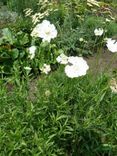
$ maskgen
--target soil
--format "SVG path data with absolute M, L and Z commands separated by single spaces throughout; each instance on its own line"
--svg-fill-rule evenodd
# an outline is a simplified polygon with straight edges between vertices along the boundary
M 117 71 L 117 53 L 113 53 L 108 51 L 103 52 L 101 51 L 98 53 L 94 54 L 94 55 L 89 57 L 86 59 L 89 66 L 90 67 L 89 72 L 94 73 L 92 74 L 96 75 L 100 73 L 105 72 L 110 74 L 114 71 Z

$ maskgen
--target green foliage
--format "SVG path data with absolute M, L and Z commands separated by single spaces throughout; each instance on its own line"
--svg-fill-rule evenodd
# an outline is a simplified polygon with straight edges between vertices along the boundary
M 51 44 L 46 42 L 44 43 L 40 43 L 42 42 L 38 39 L 40 38 L 31 38 L 31 37 L 27 32 L 19 31 L 18 31 L 14 29 L 4 28 L 3 31 L 2 37 L 0 41 L 0 65 L 2 69 L 2 72 L 3 70 L 5 75 L 7 73 L 12 74 L 13 67 L 16 62 L 20 66 L 21 74 L 25 66 L 31 67 L 36 73 L 39 73 L 39 69 L 43 66 L 44 63 L 51 64 L 55 64 L 56 62 L 56 58 L 59 54 L 59 51 L 57 47 L 56 48 L 56 44 L 52 43 Z M 28 49 L 31 45 L 35 45 L 37 49 L 35 58 L 32 61 L 29 57 L 29 49 Z M 8 68 L 6 67 L 9 66 Z
M 0 39 L 0 156 L 107 156 L 117 156 L 117 96 L 110 90 L 109 82 L 111 78 L 107 75 L 100 75 L 96 77 L 89 75 L 75 79 L 70 79 L 66 77 L 62 65 L 60 68 L 56 62 L 56 58 L 59 54 L 64 53 L 70 55 L 87 56 L 96 52 L 99 52 L 105 45 L 104 37 L 117 37 L 117 28 L 116 19 L 112 20 L 112 17 L 114 17 L 113 10 L 110 9 L 112 1 L 106 2 L 108 1 L 102 2 L 100 7 L 95 6 L 91 7 L 87 5 L 85 0 L 62 0 L 58 1 L 52 0 L 49 4 L 41 5 L 44 2 L 40 0 L 37 8 L 37 0 L 8 0 L 9 7 L 22 14 L 24 9 L 29 7 L 33 9 L 34 13 L 38 11 L 42 13 L 52 9 L 53 11 L 46 16 L 42 16 L 40 20 L 47 19 L 57 26 L 58 34 L 57 38 L 50 43 L 41 41 L 41 39 L 32 37 L 30 34 L 34 26 L 33 23 L 29 17 L 23 17 L 18 19 L 15 24 L 9 26 L 9 28 L 4 28 L 2 31 L 2 36 Z M 50 64 L 53 72 L 47 76 L 39 75 L 40 69 L 44 63 Z M 33 45 L 37 47 L 34 59 L 29 59 L 29 47 Z M 104 34 L 97 38 L 94 33 L 95 28 L 104 28 Z M 30 67 L 30 70 L 26 71 L 24 67 Z M 105 21 L 108 17 L 111 21 Z M 37 79 L 31 79 L 33 75 Z M 54 71 L 57 67 L 59 70 Z
M 32 90 L 29 93 L 30 87 L 34 88 L 34 83 L 31 87 L 28 81 L 29 88 L 27 87 L 27 83 L 21 82 L 19 87 L 15 86 L 11 83 L 6 84 L 7 88 L 1 82 L 0 99 L 0 140 L 1 143 L 0 150 L 1 155 L 21 156 L 23 155 L 27 156 L 31 155 L 32 156 L 36 155 L 41 156 L 49 155 L 53 156 L 66 155 L 74 155 L 72 156 L 81 155 L 86 156 L 107 155 L 111 155 L 116 156 L 117 149 L 116 142 L 116 136 L 117 138 L 116 129 L 117 113 L 116 106 L 117 96 L 110 91 L 108 84 L 109 77 L 105 75 L 97 77 L 94 82 L 93 77 L 88 76 L 81 78 L 75 79 L 71 79 L 67 78 L 63 72 L 62 68 L 48 76 L 39 77 L 37 91 Z M 9 92 L 7 90 L 10 86 L 13 87 L 13 90 Z
M 50 45 L 46 43 L 42 45 L 39 39 L 30 38 L 30 34 L 32 30 L 34 20 L 33 23 L 30 17 L 23 17 L 18 19 L 15 24 L 10 26 L 10 29 L 8 28 L 3 29 L 3 36 L 0 40 L 0 62 L 2 62 L 2 70 L 4 69 L 4 65 L 7 66 L 8 59 L 11 63 L 11 69 L 9 73 L 11 72 L 13 66 L 13 62 L 16 61 L 20 65 L 22 70 L 24 65 L 29 66 L 38 72 L 39 68 L 43 65 L 43 63 L 55 64 L 59 49 L 62 49 L 66 54 L 70 55 L 87 56 L 92 54 L 96 52 L 105 45 L 104 38 L 116 37 L 117 28 L 115 19 L 110 21 L 111 22 L 107 22 L 106 19 L 107 18 L 111 19 L 113 14 L 113 8 L 111 11 L 109 7 L 110 4 L 102 2 L 100 7 L 89 7 L 85 1 L 78 0 L 69 1 L 71 0 L 63 1 L 51 1 L 51 3 L 44 1 L 39 1 L 37 9 L 32 5 L 33 12 L 31 15 L 38 12 L 43 14 L 45 12 L 49 10 L 49 14 L 45 18 L 46 18 L 56 25 L 58 31 L 58 35 L 56 40 Z M 37 45 L 37 50 L 36 59 L 32 61 L 29 60 L 28 55 L 28 48 L 32 45 Z M 23 9 L 22 7 L 28 8 L 32 1 L 27 4 L 25 0 L 22 6 L 18 4 L 22 2 L 10 0 L 9 3 L 16 4 Z M 94 33 L 95 28 L 104 28 L 104 33 L 101 37 L 96 37 Z M 36 0 L 33 5 L 37 4 Z M 108 9 L 105 8 L 105 4 L 106 6 Z
M 22 14 L 23 14 L 25 9 L 28 8 L 36 8 L 38 0 L 7 0 L 7 4 L 10 9 L 17 12 L 17 13 Z
M 57 23 L 59 32 L 57 43 L 58 47 L 63 48 L 65 52 L 69 54 L 69 55 L 73 54 L 75 55 L 86 56 L 94 53 L 98 50 L 99 46 L 103 46 L 104 41 L 103 39 L 108 36 L 109 38 L 111 34 L 111 37 L 115 36 L 116 32 L 116 21 L 114 21 L 106 22 L 106 18 L 110 18 L 110 16 L 114 16 L 113 11 L 104 9 L 105 5 L 104 3 L 100 5 L 99 9 L 95 7 L 91 8 L 87 6 L 86 2 L 82 1 L 77 1 L 73 0 L 75 1 L 61 1 L 57 3 L 54 7 L 58 8 L 53 13 L 49 15 L 48 19 L 52 20 L 54 22 L 52 23 Z M 94 30 L 97 28 L 102 28 L 106 31 L 105 32 L 100 38 L 96 39 L 96 37 L 94 34 Z M 84 39 L 83 43 L 79 41 L 80 37 Z
M 111 22 L 107 24 L 106 27 L 106 28 L 108 32 L 107 31 L 108 35 L 112 35 L 114 37 L 115 36 L 116 38 L 117 32 L 117 24 L 115 22 Z

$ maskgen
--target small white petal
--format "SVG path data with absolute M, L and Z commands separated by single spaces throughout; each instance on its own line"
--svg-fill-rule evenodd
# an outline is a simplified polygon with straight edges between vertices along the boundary
M 62 54 L 59 55 L 56 59 L 58 63 L 63 64 L 67 64 L 68 62 L 68 57 L 66 55 L 62 53 Z
M 98 28 L 100 29 L 95 29 L 94 32 L 95 36 L 102 36 L 102 35 L 104 31 L 102 28 Z

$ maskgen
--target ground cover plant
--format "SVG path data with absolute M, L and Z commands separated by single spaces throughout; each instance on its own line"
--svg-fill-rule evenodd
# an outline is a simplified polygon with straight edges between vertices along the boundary
M 29 93 L 29 89 L 26 85 L 20 85 L 20 88 L 16 87 L 12 92 L 6 92 L 7 88 L 3 86 L 5 85 L 1 81 L 1 93 L 0 105 L 1 119 L 0 117 L 1 126 L 0 124 L 1 130 L 0 134 L 1 136 L 1 145 L 0 147 L 1 155 L 44 155 L 42 156 L 49 155 L 83 155 L 83 156 L 87 155 L 91 156 L 102 155 L 116 155 L 117 150 L 116 139 L 116 128 L 117 113 L 116 104 L 117 98 L 116 94 L 113 94 L 111 90 L 109 85 L 110 77 L 107 75 L 101 75 L 97 77 L 95 81 L 92 77 L 88 75 L 83 78 L 75 79 L 75 80 L 67 78 L 63 72 L 63 67 L 49 76 L 42 76 L 37 82 L 37 90 L 34 95 Z M 34 96 L 35 98 L 31 97 Z
M 113 0 L 104 1 L 88 0 L 59 0 L 42 0 L 37 1 L 31 0 L 27 2 L 26 0 L 20 5 L 21 1 L 7 0 L 3 3 L 8 5 L 10 10 L 17 11 L 18 17 L 14 23 L 8 23 L 0 28 L 0 124 L 0 156 L 8 156 L 80 156 L 117 156 L 117 136 L 116 132 L 117 126 L 117 69 L 112 66 L 113 62 L 116 58 L 117 46 L 117 11 L 116 13 L 117 2 Z M 101 67 L 100 59 L 101 55 L 110 53 L 113 58 L 105 62 L 106 67 L 103 72 L 97 72 L 96 65 L 99 61 Z M 89 65 L 90 59 L 96 57 L 93 67 Z M 111 67 L 111 73 L 109 69 Z

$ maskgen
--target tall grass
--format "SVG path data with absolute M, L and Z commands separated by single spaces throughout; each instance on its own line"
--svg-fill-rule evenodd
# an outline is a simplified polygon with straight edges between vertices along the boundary
M 7 4 L 11 10 L 12 9 L 14 11 L 15 11 L 21 14 L 23 13 L 24 9 L 28 8 L 32 8 L 35 9 L 37 5 L 38 0 L 8 0 L 7 3 Z
M 8 92 L 5 88 L 6 88 L 1 82 L 0 99 L 0 152 L 1 156 L 7 156 L 5 155 L 16 156 L 30 156 L 75 156 L 116 156 L 117 152 L 117 124 L 116 126 L 117 118 L 117 95 L 112 93 L 108 85 L 109 77 L 105 75 L 98 76 L 95 80 L 89 74 L 88 76 L 75 79 L 70 79 L 66 77 L 62 70 L 64 69 L 59 69 L 59 70 L 50 75 L 51 76 L 40 77 L 38 81 L 37 89 L 38 90 L 34 91 L 35 86 L 33 82 L 32 90 L 24 83 L 18 87 L 14 87 L 13 91 Z

